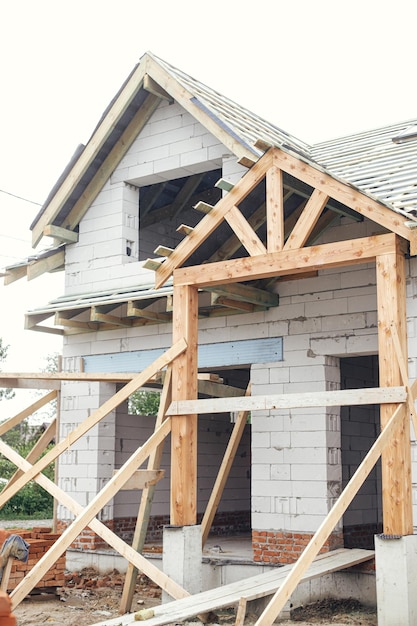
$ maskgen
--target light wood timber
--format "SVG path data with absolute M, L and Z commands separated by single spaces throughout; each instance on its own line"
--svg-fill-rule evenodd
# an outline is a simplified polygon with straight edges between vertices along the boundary
M 92 306 L 90 310 L 90 322 L 96 322 L 103 323 L 122 327 L 126 327 L 130 328 L 132 325 L 132 320 L 121 318 L 111 314 L 107 313 L 101 313 L 98 306 Z
M 270 596 L 279 588 L 292 566 L 284 565 L 263 573 L 196 594 L 185 598 L 152 607 L 155 616 L 146 620 L 146 626 L 162 626 L 166 624 L 182 624 L 198 614 L 211 612 L 223 608 L 234 606 L 243 598 L 248 601 Z M 302 578 L 303 582 L 371 560 L 374 556 L 374 552 L 370 550 L 354 549 L 338 549 L 318 556 Z M 121 616 L 102 622 L 94 626 L 128 626 L 138 623 L 135 619 L 135 614 Z
M 208 536 L 220 501 L 234 460 L 247 422 L 248 415 L 248 411 L 240 411 L 238 415 L 225 451 L 223 459 L 221 464 L 201 523 L 202 531 L 202 546 L 204 547 Z M 245 392 L 245 396 L 251 396 L 251 385 L 249 384 Z
M 225 219 L 250 255 L 254 256 L 258 254 L 266 254 L 266 249 L 263 243 L 255 232 L 251 227 L 246 219 L 237 207 L 233 206 L 225 215 Z
M 139 508 L 132 544 L 132 548 L 141 553 L 144 548 L 154 494 L 155 489 L 154 485 L 149 485 L 143 490 Z M 134 564 L 128 563 L 122 595 L 120 605 L 120 613 L 123 614 L 131 610 L 132 603 L 138 571 Z M 167 369 L 162 390 L 158 412 L 155 423 L 155 430 L 159 427 L 166 418 L 166 410 L 171 399 L 172 387 L 172 367 L 170 364 Z M 154 448 L 149 456 L 147 469 L 151 471 L 159 470 L 163 452 L 164 440 L 160 445 Z
M 94 426 L 139 388 L 144 386 L 155 373 L 162 369 L 186 349 L 187 345 L 185 340 L 182 338 L 134 378 L 115 394 L 105 402 L 68 435 L 67 437 L 56 444 L 53 449 L 48 452 L 29 470 L 21 477 L 7 490 L 7 494 L 0 492 L 0 508 L 26 484 L 31 480 L 48 465 L 86 433 Z
M 194 230 L 194 228 L 186 225 L 185 224 L 181 224 L 176 230 L 178 232 L 182 234 L 187 235 L 191 234 Z
M 164 90 L 146 73 L 143 80 L 143 88 L 147 91 L 170 103 L 173 103 L 173 98 Z
M 214 207 L 214 206 L 203 201 L 199 201 L 193 208 L 198 211 L 207 214 L 211 212 Z
M 10 556 L 7 560 L 2 573 L 2 577 L 0 585 L 0 590 L 5 592 L 7 593 L 10 576 L 13 564 L 13 557 Z M 2 620 L 3 622 L 3 617 Z
M 290 234 L 285 244 L 284 249 L 296 249 L 304 246 L 313 230 L 329 198 L 326 194 L 319 190 L 315 189 L 312 194 L 305 207 L 293 230 Z
M 197 99 L 181 84 L 171 76 L 158 64 L 149 59 L 147 73 L 188 112 L 201 123 L 212 134 L 238 158 L 246 157 L 251 160 L 258 158 L 258 153 L 252 147 L 238 139 L 234 133 L 231 133 L 209 113 L 201 102 Z
M 88 526 L 118 552 L 122 556 L 131 562 L 170 595 L 175 598 L 181 598 L 190 595 L 186 591 L 141 555 L 134 550 L 106 526 L 97 519 L 92 519 Z M 84 511 L 84 507 L 77 502 L 43 474 L 39 473 L 33 479 L 46 490 L 65 507 L 75 515 L 78 515 Z M 30 470 L 31 465 L 9 446 L 0 439 L 0 452 L 22 470 L 26 472 Z M 17 606 L 23 598 L 13 598 L 13 607 Z
M 20 603 L 27 594 L 43 577 L 50 568 L 98 513 L 121 488 L 137 468 L 146 460 L 154 446 L 159 444 L 169 434 L 171 425 L 168 418 L 136 452 L 135 451 L 117 472 L 65 530 L 56 541 L 27 574 L 25 578 L 17 585 L 11 595 L 13 603 Z
M 415 399 L 412 395 L 409 383 L 407 364 L 402 353 L 402 348 L 396 327 L 393 323 L 391 326 L 391 333 L 401 374 L 401 377 L 407 393 L 408 410 L 411 416 L 415 438 L 417 437 L 417 416 L 415 408 Z
M 144 75 L 146 72 L 146 63 L 138 65 L 131 75 L 124 87 L 112 104 L 112 106 L 95 131 L 85 147 L 82 153 L 74 164 L 70 173 L 65 179 L 64 183 L 59 188 L 34 227 L 32 233 L 32 244 L 34 247 L 39 243 L 46 225 L 52 223 L 57 216 L 62 205 L 67 201 L 71 194 L 74 186 L 82 177 L 86 172 L 90 164 L 97 156 L 103 144 L 113 130 L 119 118 L 124 112 L 142 84 Z M 152 94 L 149 97 L 155 98 Z M 106 181 L 109 176 L 105 176 Z
M 143 266 L 145 269 L 149 269 L 150 270 L 155 271 L 161 267 L 162 263 L 159 261 L 152 259 L 148 258 L 144 263 Z
M 373 445 L 360 464 L 326 517 L 321 524 L 297 561 L 292 567 L 286 578 L 257 621 L 255 626 L 271 626 L 276 619 L 307 570 L 312 563 L 327 539 L 361 487 L 391 439 L 402 420 L 403 405 L 399 405 L 391 416 Z M 417 384 L 414 384 L 412 389 L 414 395 L 417 390 Z
M 136 373 L 125 372 L 120 373 L 116 372 L 112 373 L 108 372 L 99 373 L 95 372 L 56 372 L 42 373 L 38 372 L 32 373 L 16 373 L 0 372 L 0 380 L 9 381 L 7 380 L 13 381 L 19 379 L 37 381 L 92 381 L 115 382 L 128 382 L 139 375 Z
M 170 524 L 177 526 L 192 525 L 196 524 L 197 510 L 197 435 L 198 429 L 197 414 L 179 415 L 173 418 L 171 433 L 171 485 Z M 197 398 L 197 385 L 198 363 L 197 357 L 198 335 L 198 293 L 196 288 L 186 286 L 177 288 L 174 284 L 173 342 L 183 337 L 188 347 L 172 361 L 172 401 Z
M 52 237 L 64 243 L 74 243 L 78 242 L 79 236 L 78 232 L 76 232 L 67 228 L 63 228 L 50 224 L 44 228 L 43 235 L 48 237 Z
M 225 179 L 221 178 L 215 183 L 215 187 L 227 192 L 231 191 L 233 189 L 234 185 L 233 183 Z
M 160 245 L 154 250 L 154 254 L 165 257 L 167 257 L 171 255 L 173 251 L 173 249 L 162 245 Z
M 60 250 L 55 253 L 49 256 L 29 263 L 27 267 L 27 279 L 32 280 L 43 274 L 43 273 L 50 272 L 59 268 L 63 268 L 65 263 L 65 252 L 62 250 Z
M 263 307 L 258 307 L 250 303 L 234 300 L 230 298 L 223 296 L 219 296 L 212 299 L 212 303 L 215 304 L 221 305 L 228 308 L 234 309 L 238 311 L 249 313 L 254 312 L 258 310 L 262 310 Z
M 206 399 L 173 401 L 167 412 L 168 415 L 178 415 L 218 413 L 241 411 L 250 411 L 331 406 L 341 406 L 375 404 L 389 404 L 406 402 L 407 396 L 405 386 L 352 389 L 317 392 L 281 394 L 258 396 L 215 399 Z
M 25 460 L 32 464 L 35 462 L 46 449 L 47 447 L 56 436 L 57 430 L 57 421 L 56 416 L 47 427 L 26 457 Z M 4 491 L 8 488 L 23 474 L 22 470 L 18 469 L 11 477 L 5 486 L 3 490 Z
M 127 317 L 133 317 L 144 318 L 150 320 L 160 322 L 171 322 L 173 316 L 169 313 L 157 312 L 147 309 L 139 308 L 135 301 L 129 301 L 127 309 Z
M 163 478 L 165 474 L 165 470 L 146 470 L 136 470 L 133 474 L 119 490 L 142 490 L 148 487 L 157 483 Z M 118 470 L 114 470 L 113 475 L 117 475 L 116 474 Z
M 0 437 L 7 432 L 12 428 L 19 424 L 25 419 L 44 406 L 50 402 L 56 399 L 57 395 L 57 391 L 53 390 L 30 405 L 24 409 L 14 416 L 4 421 L 0 425 Z
M 391 334 L 392 325 L 396 327 L 403 357 L 406 363 L 408 358 L 406 327 L 406 280 L 404 255 L 400 249 L 392 253 L 378 256 L 376 263 L 378 316 L 379 379 L 382 386 L 395 386 L 402 382 L 401 372 Z M 382 496 L 384 533 L 389 534 L 407 535 L 413 533 L 412 500 L 410 422 L 408 413 L 404 404 L 397 428 L 382 458 Z M 381 429 L 384 427 L 393 408 L 388 405 L 380 408 Z
M 235 622 L 235 626 L 243 626 L 245 620 L 246 612 L 247 601 L 246 598 L 242 597 L 239 600 L 237 609 L 236 614 Z
M 279 297 L 277 294 L 261 289 L 246 285 L 242 285 L 237 283 L 226 285 L 220 285 L 212 288 L 208 287 L 205 291 L 211 292 L 219 296 L 224 296 L 236 300 L 268 308 L 279 306 Z
M 27 264 L 11 268 L 8 268 L 4 276 L 4 285 L 6 286 L 18 280 L 27 276 Z
M 372 262 L 378 255 L 392 252 L 395 248 L 395 234 L 386 234 L 338 242 L 336 248 L 334 243 L 313 246 L 299 250 L 291 250 L 252 257 L 190 267 L 178 268 L 174 271 L 174 280 L 177 285 L 194 285 L 200 288 L 211 286 L 264 278 L 272 278 L 285 275 L 291 275 L 301 272 L 317 270 L 326 267 L 335 267 Z
M 28 379 L 13 378 L 11 379 L 7 378 L 3 378 L 0 372 L 0 387 L 7 388 L 35 389 L 40 390 L 40 389 L 59 390 L 61 387 L 60 381 L 52 381 Z
M 267 228 L 267 248 L 268 252 L 276 252 L 283 249 L 285 237 L 284 230 L 284 199 L 283 178 L 282 171 L 278 168 L 273 166 L 267 171 L 266 178 L 266 206 Z
M 404 217 L 350 185 L 332 177 L 323 170 L 308 163 L 301 158 L 274 146 L 268 153 L 275 166 L 314 188 L 319 190 L 369 219 L 377 223 L 407 240 L 410 240 L 410 229 L 406 226 Z
M 156 272 L 156 280 L 155 284 L 156 288 L 161 287 L 171 275 L 174 269 L 179 265 L 185 262 L 206 238 L 214 231 L 224 218 L 227 212 L 239 202 L 241 202 L 265 176 L 270 163 L 269 159 L 265 157 L 256 163 L 230 192 L 219 200 L 212 210 L 206 215 L 202 219 L 192 233 L 179 244 L 170 256 Z

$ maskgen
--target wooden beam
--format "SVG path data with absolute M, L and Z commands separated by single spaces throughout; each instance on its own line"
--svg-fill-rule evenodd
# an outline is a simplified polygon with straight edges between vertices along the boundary
M 126 110 L 142 84 L 144 75 L 146 71 L 146 63 L 141 63 L 136 68 L 112 104 L 110 109 L 103 118 L 79 157 L 73 166 L 71 171 L 60 186 L 34 227 L 32 234 L 32 243 L 34 247 L 39 243 L 46 225 L 52 223 L 57 216 L 62 206 L 69 198 L 75 186 L 85 173 L 90 164 L 97 156 L 103 144 L 108 138 L 115 127 L 120 117 Z
M 327 539 L 359 490 L 393 436 L 395 431 L 402 419 L 401 414 L 403 409 L 401 405 L 396 410 L 362 461 L 337 500 L 311 539 L 298 560 L 294 565 L 289 573 L 256 622 L 255 626 L 271 626 L 276 619 L 302 578 L 304 574 L 319 552 Z M 415 386 L 414 393 L 417 389 Z
M 225 286 L 221 285 L 211 288 L 204 289 L 206 291 L 211 292 L 218 296 L 224 296 L 238 301 L 251 303 L 258 306 L 269 308 L 279 306 L 279 297 L 277 294 L 257 288 L 241 284 L 235 283 Z
M 283 249 L 284 243 L 284 201 L 283 178 L 282 171 L 273 165 L 268 171 L 266 177 L 266 206 L 267 228 L 267 246 L 268 252 L 276 252 Z
M 197 514 L 197 434 L 198 430 L 197 415 L 178 415 L 172 420 L 171 439 L 171 490 L 170 523 L 179 526 L 196 524 Z M 197 380 L 198 366 L 197 357 L 198 335 L 198 291 L 192 287 L 182 287 L 178 288 L 174 287 L 173 341 L 186 340 L 187 348 L 172 362 L 172 400 L 196 399 L 197 395 Z
M 173 401 L 167 412 L 168 415 L 180 415 L 233 412 L 238 411 L 257 411 L 262 410 L 303 408 L 307 407 L 340 406 L 375 404 L 385 404 L 402 403 L 406 401 L 406 389 L 402 386 L 385 387 L 314 392 L 266 395 L 262 396 L 210 399 L 189 400 Z
M 35 462 L 46 449 L 56 436 L 57 432 L 57 420 L 55 417 L 42 434 L 35 444 L 26 457 L 26 461 L 32 464 Z M 10 487 L 23 473 L 19 468 L 11 477 L 5 486 L 3 490 L 4 491 Z
M 199 288 L 265 278 L 273 278 L 308 271 L 371 262 L 381 254 L 389 253 L 395 249 L 395 234 L 386 234 L 345 241 L 338 242 L 336 247 L 334 243 L 311 246 L 302 250 L 284 250 L 280 252 L 257 256 L 249 258 L 237 259 L 215 263 L 176 269 L 174 278 L 176 285 L 194 285 Z
M 248 415 L 248 411 L 240 411 L 237 417 L 218 472 L 201 524 L 202 528 L 202 547 L 206 542 L 219 504 L 234 460 L 247 422 Z M 245 393 L 246 397 L 251 395 L 251 387 L 249 383 Z
M 94 411 L 65 438 L 56 444 L 53 449 L 47 453 L 10 488 L 6 494 L 0 492 L 0 508 L 27 483 L 73 444 L 138 389 L 144 386 L 148 380 L 167 365 L 180 354 L 185 351 L 187 345 L 184 339 L 177 342 L 134 378 L 96 410 Z
M 0 437 L 14 427 L 21 423 L 25 419 L 47 404 L 56 399 L 57 395 L 57 391 L 53 390 L 44 396 L 40 398 L 23 410 L 14 416 L 4 421 L 0 425 Z
M 174 598 L 179 598 L 190 595 L 158 568 L 134 550 L 114 533 L 110 529 L 97 519 L 93 519 L 88 525 L 93 531 L 111 546 L 122 556 L 132 563 L 147 576 Z M 34 477 L 34 480 L 71 512 L 75 515 L 79 515 L 84 510 L 83 506 L 78 503 L 43 474 L 41 473 Z M 31 465 L 9 446 L 0 440 L 0 452 L 18 467 L 25 472 L 31 469 Z M 19 602 L 15 601 L 14 608 Z
M 24 380 L 33 381 L 33 388 L 36 388 L 37 382 L 44 381 L 59 381 L 91 381 L 114 382 L 120 382 L 124 383 L 130 381 L 138 375 L 137 373 L 123 372 L 104 372 L 100 373 L 94 372 L 52 372 L 18 373 L 0 372 L 0 381 L 6 382 L 5 387 L 14 387 L 14 381 Z
M 132 324 L 132 320 L 121 318 L 107 313 L 103 313 L 99 311 L 99 307 L 95 306 L 92 306 L 90 312 L 90 321 L 95 322 L 104 323 L 116 326 L 131 328 Z
M 237 207 L 233 206 L 225 215 L 225 219 L 249 254 L 253 256 L 266 253 L 267 251 L 263 243 L 255 232 L 251 227 L 246 219 Z
M 352 186 L 333 177 L 317 167 L 296 156 L 275 147 L 267 152 L 271 157 L 274 165 L 296 178 L 336 200 L 365 217 L 379 224 L 390 231 L 399 235 L 405 239 L 410 240 L 410 229 L 405 225 L 406 220 L 403 216 L 390 209 Z
M 244 199 L 257 185 L 265 176 L 271 161 L 266 156 L 255 164 L 229 193 L 220 199 L 215 206 L 199 223 L 191 234 L 187 238 L 180 242 L 172 254 L 162 265 L 156 272 L 156 288 L 161 287 L 171 275 L 174 269 L 186 261 L 199 246 L 217 227 L 222 221 L 229 210 Z
M 165 100 L 171 104 L 173 103 L 173 98 L 157 83 L 146 73 L 143 80 L 143 87 L 145 90 L 161 99 Z
M 27 279 L 31 280 L 36 278 L 44 273 L 53 271 L 59 268 L 63 268 L 65 263 L 65 254 L 64 250 L 60 250 L 49 256 L 29 263 L 27 267 Z
M 4 276 L 4 285 L 6 286 L 18 280 L 27 276 L 27 264 L 21 265 L 12 268 L 8 268 Z
M 132 548 L 141 553 L 144 548 L 154 494 L 155 488 L 153 484 L 147 486 L 143 491 L 140 503 L 132 544 Z M 136 584 L 138 570 L 132 563 L 128 563 L 120 606 L 120 615 L 130 611 Z M 172 379 L 172 366 L 168 366 L 165 377 L 155 424 L 155 429 L 159 428 L 166 418 L 166 410 L 171 399 Z M 148 470 L 159 470 L 160 468 L 164 445 L 164 440 L 160 445 L 155 448 L 151 453 L 148 460 Z
M 0 387 L 4 388 L 25 389 L 36 389 L 38 390 L 43 389 L 56 390 L 60 390 L 61 386 L 60 381 L 50 381 L 35 379 L 3 378 L 0 372 Z
M 404 254 L 399 250 L 393 253 L 378 256 L 376 263 L 378 314 L 379 376 L 381 386 L 395 386 L 402 382 L 402 377 L 391 335 L 392 326 L 396 327 L 403 357 L 407 363 L 406 304 L 406 279 Z M 382 492 L 384 533 L 389 534 L 407 535 L 413 533 L 410 428 L 408 413 L 404 405 L 395 434 L 382 457 Z M 380 418 L 382 428 L 387 424 L 392 406 L 381 406 Z
M 286 250 L 293 249 L 302 248 L 307 241 L 315 226 L 329 198 L 329 196 L 319 190 L 315 189 L 312 194 L 305 207 L 293 230 L 289 236 L 284 247 Z
M 128 460 L 118 472 L 93 499 L 88 506 L 84 508 L 57 487 L 42 474 L 36 476 L 35 480 L 61 501 L 71 512 L 75 512 L 78 516 L 55 543 L 11 593 L 14 609 L 36 585 L 52 565 L 63 553 L 83 529 L 88 525 L 112 546 L 123 556 L 139 565 L 142 571 L 148 575 L 172 596 L 180 599 L 190 594 L 160 571 L 157 567 L 150 564 L 94 517 L 109 499 L 114 496 L 122 485 L 137 467 L 141 465 L 155 445 L 159 444 L 170 431 L 170 421 L 166 420 L 161 426 Z M 31 466 L 5 444 L 0 441 L 0 450 L 3 454 L 7 450 L 7 457 L 14 462 L 17 455 L 22 469 L 28 472 Z
M 60 227 L 50 224 L 49 224 L 44 228 L 43 235 L 48 237 L 52 237 L 64 243 L 74 243 L 78 242 L 79 236 L 78 232 L 65 228 Z
M 159 322 L 172 322 L 172 315 L 169 313 L 160 312 L 152 311 L 146 308 L 144 309 L 138 307 L 135 301 L 129 301 L 127 309 L 127 316 L 130 317 L 144 318 L 152 321 Z
M 136 470 L 132 475 L 120 489 L 121 490 L 142 490 L 147 488 L 152 485 L 154 485 L 158 482 L 163 478 L 165 474 L 165 470 L 151 470 Z M 114 470 L 113 475 L 117 475 L 116 474 L 118 470 Z

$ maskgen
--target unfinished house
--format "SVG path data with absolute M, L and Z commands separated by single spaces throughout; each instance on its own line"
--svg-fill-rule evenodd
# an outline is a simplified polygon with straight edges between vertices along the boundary
M 289 574 L 260 617 L 260 625 L 274 620 L 318 554 L 358 549 L 372 557 L 376 535 L 382 544 L 377 567 L 389 589 L 389 562 L 399 562 L 396 579 L 409 569 L 417 493 L 412 484 L 411 420 L 414 416 L 414 390 L 407 377 L 416 378 L 417 286 L 416 241 L 417 213 L 417 119 L 312 146 L 288 134 L 153 55 L 146 52 L 114 98 L 85 146 L 81 145 L 32 224 L 34 248 L 52 237 L 54 245 L 7 269 L 6 282 L 59 270 L 65 271 L 65 293 L 26 315 L 26 328 L 63 335 L 62 372 L 48 377 L 52 395 L 59 391 L 59 442 L 46 459 L 58 458 L 58 485 L 47 485 L 39 472 L 46 460 L 32 464 L 13 457 L 24 474 L 0 496 L 0 505 L 32 477 L 42 482 L 57 499 L 58 528 L 63 531 L 49 560 L 70 548 L 88 557 L 110 546 L 129 560 L 129 567 L 143 568 L 174 598 L 201 590 L 198 567 L 207 537 L 247 536 L 251 542 L 251 562 L 275 572 L 287 563 Z M 161 393 L 158 417 L 130 415 L 128 398 L 138 389 Z M 156 574 L 140 554 L 144 544 L 164 540 L 164 574 Z M 408 611 L 415 601 L 404 587 L 394 623 L 399 624 L 398 609 Z M 1 384 L 19 386 L 25 375 L 4 375 Z M 14 595 L 18 603 L 27 588 L 23 582 Z M 189 559 L 194 569 L 186 581 Z M 2 443 L 0 452 L 12 455 Z

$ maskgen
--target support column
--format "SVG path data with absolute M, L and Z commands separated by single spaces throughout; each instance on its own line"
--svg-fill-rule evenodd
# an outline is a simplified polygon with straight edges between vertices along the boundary
M 376 577 L 378 626 L 392 626 L 417 624 L 417 595 L 415 591 L 417 584 L 417 535 L 411 535 L 400 537 L 396 537 L 380 535 L 375 537 Z
M 192 594 L 200 593 L 202 589 L 202 534 L 200 525 L 194 525 L 192 526 L 168 526 L 164 527 L 163 536 L 163 572 Z M 165 592 L 163 592 L 162 601 L 166 602 L 173 599 Z
M 394 345 L 391 336 L 391 324 L 396 327 L 401 347 L 403 359 L 407 363 L 407 354 L 405 272 L 405 263 L 404 254 L 400 247 L 400 240 L 398 239 L 397 252 L 377 257 L 376 264 L 378 311 L 379 371 L 381 387 L 395 386 L 403 384 Z M 397 430 L 382 455 L 382 492 L 384 533 L 394 535 L 409 535 L 413 534 L 412 510 L 410 419 L 406 405 L 404 405 L 402 419 Z M 381 427 L 383 428 L 395 409 L 395 405 L 383 404 L 381 408 Z

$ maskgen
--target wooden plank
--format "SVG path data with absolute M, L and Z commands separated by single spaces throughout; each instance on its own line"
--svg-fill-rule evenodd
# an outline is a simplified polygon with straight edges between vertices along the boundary
M 103 144 L 113 130 L 119 118 L 127 108 L 140 87 L 146 70 L 146 63 L 140 63 L 133 72 L 113 103 L 110 109 L 100 123 L 80 156 L 74 164 L 71 171 L 60 186 L 55 195 L 46 208 L 41 217 L 34 226 L 32 234 L 32 243 L 34 247 L 39 243 L 46 225 L 53 222 L 63 204 L 67 201 L 71 194 L 74 187 L 85 173 L 88 167 L 98 154 Z M 103 180 L 108 180 L 106 175 Z
M 371 220 L 377 223 L 407 240 L 410 240 L 410 229 L 406 226 L 404 217 L 346 183 L 333 177 L 317 167 L 294 155 L 275 147 L 269 151 L 274 164 L 292 176 L 317 189 Z
M 172 316 L 170 313 L 158 312 L 147 309 L 139 308 L 135 301 L 129 301 L 127 308 L 127 316 L 142 318 L 153 321 L 158 322 L 172 322 Z
M 164 477 L 166 471 L 162 470 L 151 470 L 136 470 L 130 478 L 126 482 L 121 488 L 120 490 L 135 490 L 139 489 L 141 490 L 155 484 Z M 118 470 L 114 470 L 112 475 L 115 475 Z
M 197 524 L 197 445 L 198 423 L 196 414 L 180 415 L 172 419 L 171 442 L 171 477 L 170 524 L 178 526 Z M 183 287 L 177 288 L 174 284 L 174 293 L 173 340 L 178 341 L 180 337 L 184 337 L 188 347 L 172 363 L 172 400 L 197 399 L 198 382 L 197 384 L 198 364 L 197 350 L 198 342 L 198 290 L 192 287 Z
M 402 419 L 403 408 L 401 404 L 394 412 L 373 445 L 360 464 L 326 517 L 304 550 L 301 556 L 288 574 L 285 580 L 257 621 L 255 626 L 270 626 L 276 619 L 316 556 L 361 487 L 385 448 L 389 443 Z M 417 390 L 417 385 L 414 386 L 413 393 Z
M 389 404 L 406 402 L 407 398 L 405 386 L 396 387 L 352 389 L 317 392 L 279 394 L 233 398 L 186 400 L 172 402 L 167 412 L 168 415 L 179 415 L 232 412 L 241 410 L 252 411 L 278 409 L 305 408 L 329 406 L 342 406 L 372 404 Z
M 55 253 L 45 258 L 34 261 L 28 264 L 27 269 L 27 279 L 32 280 L 43 274 L 43 273 L 50 272 L 59 268 L 63 268 L 65 263 L 65 252 L 62 250 L 60 250 Z
M 406 363 L 408 359 L 406 319 L 406 277 L 404 256 L 399 249 L 397 253 L 378 256 L 376 263 L 378 316 L 379 378 L 380 384 L 385 386 L 396 385 L 403 381 L 392 336 L 391 330 L 394 325 L 397 331 L 402 354 Z M 409 417 L 406 404 L 402 409 L 402 419 L 392 440 L 382 456 L 382 485 L 383 527 L 386 534 L 408 535 L 413 533 L 411 463 L 411 449 Z M 381 406 L 380 417 L 382 429 L 385 425 L 394 407 Z
M 254 256 L 260 254 L 266 254 L 266 248 L 261 240 L 249 224 L 248 222 L 239 209 L 234 205 L 225 215 L 225 219 L 250 255 Z
M 9 557 L 6 563 L 2 565 L 4 569 L 3 570 L 2 577 L 0 585 L 0 590 L 5 592 L 7 593 L 10 576 L 13 564 L 14 559 L 11 557 Z M 0 620 L 1 622 L 1 618 L 0 616 Z
M 7 490 L 7 493 L 0 493 L 0 508 L 17 492 L 63 452 L 65 451 L 81 437 L 138 389 L 143 386 L 157 372 L 162 369 L 186 349 L 186 343 L 183 338 L 176 343 L 134 378 L 96 410 L 77 427 L 64 439 L 59 442 L 34 465 Z
M 284 200 L 283 177 L 281 169 L 273 166 L 268 171 L 266 177 L 266 207 L 267 229 L 267 248 L 268 252 L 276 252 L 283 249 L 285 237 L 284 228 Z
M 150 93 L 155 95 L 164 100 L 170 103 L 173 103 L 173 98 L 163 89 L 146 73 L 143 80 L 143 88 Z
M 166 603 L 153 607 L 154 616 L 146 620 L 146 626 L 162 626 L 169 623 L 181 623 L 196 615 L 236 605 L 242 598 L 249 601 L 272 595 L 281 584 L 293 565 L 285 565 L 265 573 L 254 576 L 213 589 L 196 594 L 189 597 Z M 314 561 L 310 569 L 303 577 L 302 582 L 306 582 L 329 573 L 342 570 L 374 558 L 374 551 L 355 549 L 340 549 L 318 556 Z M 134 613 L 97 623 L 93 626 L 128 626 L 136 622 Z
M 247 422 L 248 415 L 248 411 L 240 411 L 238 415 L 235 423 L 228 443 L 210 496 L 206 508 L 201 524 L 202 530 L 202 545 L 204 547 L 212 525 L 213 520 L 223 493 L 225 485 L 229 476 L 232 465 L 235 458 L 238 447 Z M 250 396 L 251 390 L 251 385 L 249 384 L 244 395 Z
M 131 328 L 132 324 L 132 320 L 124 319 L 108 313 L 103 313 L 99 311 L 99 307 L 95 306 L 92 306 L 90 312 L 90 321 L 95 322 L 104 323 L 116 326 Z
M 27 276 L 27 264 L 23 265 L 7 269 L 4 276 L 4 285 L 6 286 L 18 280 Z
M 417 416 L 415 408 L 415 398 L 414 398 L 410 388 L 408 374 L 408 365 L 403 355 L 401 345 L 396 326 L 392 323 L 391 328 L 391 333 L 394 345 L 403 383 L 407 391 L 407 398 L 408 410 L 412 420 L 415 437 L 417 436 Z
M 223 220 L 227 212 L 233 207 L 243 200 L 265 176 L 271 161 L 265 157 L 254 165 L 229 193 L 220 199 L 212 210 L 206 215 L 203 218 L 195 228 L 192 234 L 178 244 L 175 250 L 156 272 L 156 280 L 155 285 L 157 289 L 162 286 L 172 274 L 175 268 L 185 262 L 200 245 L 217 227 Z
M 179 598 L 190 595 L 166 575 L 156 566 L 139 554 L 105 525 L 97 519 L 93 519 L 88 525 L 98 535 L 118 552 L 122 556 L 132 563 L 146 575 L 174 598 Z M 83 507 L 43 474 L 41 473 L 35 476 L 34 480 L 45 489 L 57 500 L 71 512 L 75 515 L 79 514 L 84 510 Z M 10 460 L 17 466 L 24 471 L 28 471 L 32 466 L 0 439 L 0 452 Z M 14 607 L 19 603 L 16 601 Z
M 303 247 L 307 241 L 315 226 L 329 198 L 329 196 L 319 190 L 315 189 L 312 194 L 305 207 L 293 230 L 289 236 L 284 247 L 286 249 L 295 249 Z
M 236 613 L 235 626 L 243 626 L 246 614 L 246 610 L 247 602 L 246 598 L 242 597 L 239 600 L 237 609 Z
M 46 449 L 47 447 L 56 436 L 57 430 L 57 421 L 55 417 L 42 434 L 41 436 L 30 451 L 26 457 L 26 461 L 32 464 L 35 462 Z M 10 487 L 23 473 L 19 468 L 11 477 L 5 486 L 3 490 L 4 491 Z
M 396 246 L 395 235 L 391 234 L 386 234 L 338 242 L 336 247 L 334 243 L 311 246 L 303 249 L 302 255 L 298 250 L 284 250 L 280 252 L 248 258 L 237 259 L 191 267 L 179 268 L 175 270 L 175 280 L 177 285 L 193 285 L 200 288 L 263 278 L 275 278 L 280 276 L 291 275 L 301 272 L 372 262 L 380 255 L 394 251 Z
M 3 378 L 0 372 L 0 387 L 6 388 L 27 389 L 35 389 L 39 390 L 43 389 L 56 390 L 60 390 L 61 386 L 60 381 L 49 381 L 37 379 L 36 380 L 32 379 Z
M 10 430 L 10 429 L 19 424 L 25 419 L 44 406 L 55 399 L 56 399 L 57 395 L 57 391 L 53 390 L 44 396 L 40 398 L 14 416 L 4 421 L 0 425 L 0 436 L 1 436 Z
M 141 499 L 132 542 L 132 548 L 141 553 L 144 548 L 154 494 L 155 489 L 154 485 L 150 485 L 143 490 Z M 129 562 L 127 568 L 120 606 L 120 613 L 123 614 L 130 611 L 136 584 L 138 570 L 133 563 Z M 166 410 L 171 399 L 172 381 L 172 366 L 169 366 L 165 377 L 155 424 L 155 429 L 159 427 L 166 418 Z M 148 470 L 159 470 L 163 453 L 164 441 L 151 452 L 148 461 Z
M 111 373 L 107 372 L 52 372 L 16 373 L 0 372 L 0 380 L 4 380 L 5 382 L 19 380 L 27 380 L 34 381 L 34 386 L 39 381 L 92 381 L 115 382 L 129 382 L 138 375 L 137 373 L 127 372 L 115 372 Z
M 224 296 L 231 299 L 248 303 L 268 308 L 279 306 L 279 297 L 277 294 L 261 289 L 246 285 L 242 285 L 238 283 L 234 283 L 226 286 L 221 285 L 214 287 L 209 287 L 205 290 L 213 293 L 219 296 Z
M 78 242 L 79 236 L 78 232 L 76 232 L 67 228 L 63 228 L 50 224 L 44 228 L 43 235 L 48 237 L 52 237 L 64 243 L 74 243 Z
M 50 568 L 99 512 L 116 494 L 134 472 L 146 459 L 155 446 L 160 444 L 165 437 L 170 433 L 171 427 L 170 419 L 166 419 L 161 425 L 141 447 L 135 452 L 130 457 L 100 491 L 65 530 L 56 541 L 27 574 L 12 592 L 11 596 L 14 606 L 22 601 L 30 590 L 34 588 Z M 176 591 L 182 593 L 182 588 Z

